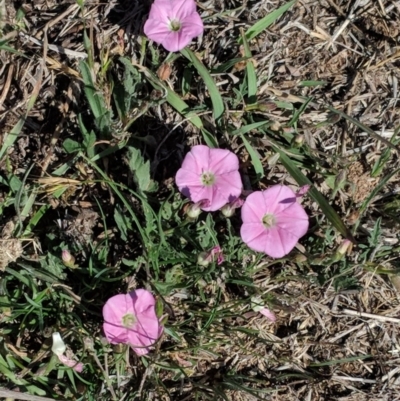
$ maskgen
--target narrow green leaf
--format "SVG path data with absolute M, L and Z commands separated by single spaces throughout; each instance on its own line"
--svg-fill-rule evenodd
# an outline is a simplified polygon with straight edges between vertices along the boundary
M 203 78 L 204 82 L 207 87 L 210 94 L 211 99 L 213 106 L 214 119 L 218 122 L 222 118 L 225 109 L 223 101 L 218 89 L 212 77 L 205 66 L 203 64 L 193 52 L 190 49 L 186 48 L 181 50 L 181 54 L 191 61 L 201 77 Z
M 355 225 L 355 229 L 356 229 L 360 220 L 360 219 L 367 208 L 368 206 L 379 192 L 382 190 L 391 179 L 393 177 L 399 174 L 400 173 L 400 169 L 396 169 L 391 172 L 384 177 L 382 179 L 378 184 L 371 192 L 367 198 L 364 201 L 358 211 L 359 213 L 358 221 Z
M 304 87 L 306 87 L 323 86 L 327 84 L 327 81 L 322 81 L 304 80 L 306 81 L 302 81 L 297 85 Z
M 6 153 L 9 148 L 13 145 L 21 131 L 24 125 L 25 121 L 25 117 L 21 117 L 11 131 L 7 134 L 6 135 L 2 146 L 0 152 L 0 161 Z
M 327 361 L 316 363 L 311 363 L 310 362 L 309 367 L 315 367 L 330 366 L 352 362 L 365 359 L 371 358 L 372 356 L 373 355 L 360 355 L 352 357 L 335 360 Z
M 231 132 L 229 133 L 232 135 L 236 135 L 245 134 L 251 131 L 259 128 L 268 124 L 270 124 L 270 121 L 260 121 L 262 122 L 258 122 L 250 124 L 243 126 L 242 127 Z
M 252 39 L 258 35 L 270 26 L 281 16 L 292 6 L 294 5 L 297 0 L 291 0 L 286 4 L 282 6 L 278 9 L 272 12 L 257 22 L 251 27 L 246 31 L 245 35 L 248 40 Z M 238 43 L 243 43 L 241 38 Z
M 273 146 L 275 152 L 279 153 L 281 161 L 290 174 L 296 181 L 300 185 L 311 185 L 311 187 L 308 192 L 309 196 L 318 203 L 322 211 L 326 217 L 339 232 L 346 238 L 354 242 L 355 241 L 349 229 L 345 225 L 339 216 L 333 208 L 328 202 L 322 194 L 314 187 L 312 185 L 312 182 L 308 179 L 288 156 L 277 147 Z
M 166 94 L 166 101 L 177 111 L 196 127 L 202 131 L 204 139 L 208 146 L 213 147 L 217 147 L 217 142 L 211 133 L 204 129 L 203 123 L 196 113 L 192 111 L 187 103 L 181 99 L 181 97 L 167 86 L 164 85 L 153 72 L 146 68 L 142 66 L 136 65 L 143 72 L 150 83 L 155 89 L 164 91 Z
M 241 33 L 244 49 L 245 55 L 248 59 L 246 63 L 246 69 L 248 85 L 248 103 L 251 104 L 255 103 L 257 100 L 256 96 L 257 94 L 257 78 L 256 73 L 253 62 L 251 58 L 252 56 L 248 42 L 245 35 L 243 31 Z
M 84 83 L 84 91 L 92 112 L 95 118 L 96 125 L 100 132 L 103 138 L 107 138 L 109 134 L 111 119 L 111 114 L 107 107 L 103 96 L 100 90 L 95 86 L 88 63 L 82 60 L 79 65 L 82 76 Z
M 242 62 L 248 60 L 248 57 L 239 57 L 241 58 L 236 58 L 229 60 L 226 62 L 211 70 L 210 72 L 213 74 L 219 74 L 224 73 L 228 71 L 240 62 Z
M 372 129 L 366 126 L 359 121 L 349 116 L 345 113 L 332 107 L 328 105 L 326 107 L 332 112 L 339 115 L 358 127 L 363 131 L 365 132 L 375 139 L 380 141 L 382 142 L 390 148 L 396 151 L 399 156 L 400 153 L 400 149 L 395 145 L 389 141 L 373 131 Z
M 239 134 L 251 158 L 252 162 L 254 168 L 258 178 L 260 178 L 264 177 L 264 170 L 261 161 L 257 152 L 256 152 L 248 141 L 243 134 Z

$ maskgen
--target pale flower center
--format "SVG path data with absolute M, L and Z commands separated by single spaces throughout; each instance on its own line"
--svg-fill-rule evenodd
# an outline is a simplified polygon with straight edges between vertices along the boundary
M 180 31 L 181 27 L 181 23 L 177 20 L 170 20 L 169 26 L 171 30 L 175 32 Z
M 206 186 L 210 186 L 214 184 L 215 182 L 215 177 L 213 173 L 209 172 L 204 172 L 201 176 L 201 180 L 202 184 Z
M 130 328 L 136 323 L 136 319 L 134 315 L 131 313 L 126 313 L 122 318 L 122 325 L 126 328 Z
M 263 222 L 264 227 L 268 229 L 276 226 L 276 220 L 274 215 L 270 214 L 265 214 L 262 219 L 262 224 Z

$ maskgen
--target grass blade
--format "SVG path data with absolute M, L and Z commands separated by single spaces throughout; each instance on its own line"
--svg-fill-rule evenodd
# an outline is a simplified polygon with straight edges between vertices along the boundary
M 251 27 L 246 31 L 245 36 L 247 40 L 251 40 L 274 23 L 277 19 L 285 13 L 290 7 L 294 5 L 297 0 L 291 0 L 291 1 L 272 12 L 257 22 Z M 243 43 L 241 38 L 239 43 Z
M 259 179 L 263 177 L 264 177 L 264 170 L 260 159 L 259 156 L 248 141 L 243 134 L 239 134 L 251 158 L 253 166 L 257 175 L 258 180 Z
M 246 62 L 246 69 L 248 85 L 248 103 L 251 104 L 255 103 L 257 99 L 256 97 L 257 93 L 257 78 L 255 68 L 253 63 L 252 56 L 249 45 L 243 30 L 241 32 L 244 49 L 245 57 L 248 58 Z
M 358 127 L 365 132 L 375 139 L 380 141 L 384 143 L 385 145 L 394 150 L 399 154 L 400 154 L 400 149 L 395 145 L 388 140 L 376 133 L 370 128 L 366 126 L 359 121 L 349 116 L 345 113 L 332 107 L 328 105 L 326 107 L 332 112 L 339 115 Z
M 193 52 L 187 48 L 181 50 L 181 54 L 191 61 L 197 70 L 199 74 L 203 79 L 206 86 L 208 88 L 213 106 L 214 118 L 217 122 L 222 118 L 225 109 L 223 101 L 218 89 L 212 77 L 206 68 Z
M 319 205 L 322 211 L 326 217 L 339 232 L 346 238 L 354 242 L 355 241 L 350 231 L 343 222 L 339 216 L 325 198 L 315 187 L 311 186 L 310 190 L 308 192 L 312 199 L 316 201 Z M 306 177 L 289 157 L 277 147 L 273 146 L 274 150 L 280 155 L 280 159 L 282 163 L 291 175 L 296 181 L 300 185 L 312 185 L 312 182 Z

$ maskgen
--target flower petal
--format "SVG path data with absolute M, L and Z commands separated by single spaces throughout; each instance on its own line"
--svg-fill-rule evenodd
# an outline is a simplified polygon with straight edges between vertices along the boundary
M 155 317 L 155 311 L 154 309 L 156 302 L 155 298 L 151 292 L 144 289 L 138 289 L 127 294 L 130 299 L 134 315 L 138 317 L 143 314 L 146 315 L 150 315 L 153 311 Z
M 246 199 L 243 205 L 241 210 L 241 214 L 243 222 L 248 223 L 262 223 L 262 219 L 265 214 L 265 201 L 264 196 L 262 191 L 256 191 L 249 195 Z
M 274 313 L 267 308 L 264 308 L 260 310 L 260 313 L 264 315 L 266 317 L 273 322 L 277 321 L 276 320 L 276 317 Z
M 144 32 L 148 38 L 152 40 L 158 44 L 163 44 L 163 43 L 167 37 L 171 34 L 173 34 L 169 28 L 168 24 L 165 23 L 157 20 L 152 19 L 148 19 L 145 23 L 144 28 Z
M 198 13 L 192 13 L 194 14 L 188 15 L 185 19 L 181 19 L 182 24 L 181 26 L 181 30 L 186 37 L 190 38 L 189 42 L 194 38 L 203 34 L 204 31 L 204 27 L 203 22 L 201 18 Z
M 183 161 L 181 168 L 186 170 L 190 170 L 200 175 L 205 171 L 210 171 L 210 164 L 209 166 L 210 159 L 210 150 L 211 150 L 208 146 L 202 145 L 196 145 L 188 152 Z
M 238 171 L 239 167 L 239 160 L 237 156 L 232 152 L 228 150 L 224 149 L 210 149 L 210 160 L 209 167 L 211 171 L 212 171 L 217 175 L 234 171 Z
M 181 21 L 186 20 L 191 14 L 196 13 L 196 4 L 194 0 L 168 0 L 172 5 L 172 10 L 171 17 L 175 18 Z M 160 0 L 155 0 L 158 1 Z
M 80 373 L 83 371 L 83 367 L 84 367 L 83 363 L 70 359 L 66 356 L 63 354 L 59 355 L 57 355 L 59 359 L 64 365 L 74 369 L 76 371 Z
M 164 22 L 167 26 L 168 24 L 171 16 L 172 10 L 172 1 L 174 0 L 157 0 L 153 2 L 153 3 L 150 10 L 148 19 L 146 22 L 149 20 L 156 20 L 160 22 Z
M 127 314 L 129 309 L 129 305 L 131 302 L 127 294 L 121 294 L 113 296 L 109 299 L 103 307 L 103 319 L 104 317 L 103 329 L 106 337 L 109 342 L 113 344 L 123 343 L 127 343 L 127 330 L 122 324 L 122 320 L 123 316 Z
M 281 185 L 275 185 L 262 192 L 265 201 L 264 214 L 277 214 L 289 207 L 292 203 L 296 202 L 296 195 L 289 187 Z

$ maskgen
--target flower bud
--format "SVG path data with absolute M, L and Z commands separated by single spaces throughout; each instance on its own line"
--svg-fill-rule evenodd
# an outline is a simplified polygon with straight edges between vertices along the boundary
M 197 264 L 204 267 L 207 267 L 210 263 L 208 252 L 201 252 L 198 256 L 197 260 Z
M 304 185 L 297 190 L 296 195 L 297 198 L 300 197 L 304 196 L 308 192 L 311 187 L 311 185 L 307 184 L 305 185 Z
M 200 214 L 202 210 L 202 208 L 209 206 L 210 202 L 208 202 L 210 201 L 205 199 L 195 203 L 190 204 L 186 209 L 185 212 L 187 214 L 188 218 L 192 220 L 196 220 Z
M 299 148 L 304 145 L 305 140 L 305 136 L 303 134 L 299 134 L 295 136 L 294 137 L 291 143 L 293 147 L 298 148 Z
M 212 262 L 216 261 L 219 266 L 224 260 L 222 249 L 221 250 L 220 246 L 214 246 L 210 251 L 206 252 L 201 252 L 198 256 L 198 257 L 197 261 L 198 265 L 206 267 Z
M 67 267 L 72 268 L 76 268 L 75 263 L 75 257 L 71 255 L 71 253 L 67 250 L 63 250 L 62 253 L 62 258 L 63 264 Z
M 51 349 L 53 353 L 57 355 L 58 356 L 64 354 L 64 353 L 66 350 L 66 346 L 61 337 L 61 336 L 59 332 L 56 332 L 52 333 L 53 344 Z
M 235 212 L 235 209 L 240 207 L 243 205 L 244 201 L 243 199 L 239 198 L 238 198 L 222 207 L 221 212 L 224 216 L 228 218 L 233 216 Z
M 335 255 L 334 253 L 333 259 L 334 261 L 338 261 L 342 259 L 347 253 L 351 251 L 352 246 L 352 242 L 349 240 L 347 239 L 343 241 L 342 242 L 337 249 Z

